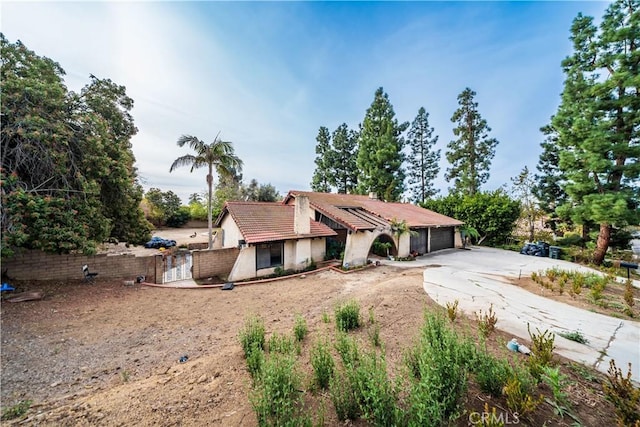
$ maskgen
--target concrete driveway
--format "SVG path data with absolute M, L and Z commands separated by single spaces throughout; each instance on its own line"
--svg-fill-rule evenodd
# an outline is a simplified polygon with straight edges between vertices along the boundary
M 566 332 L 579 331 L 589 340 L 588 344 L 579 344 L 556 335 L 555 343 L 558 353 L 568 358 L 594 367 L 603 373 L 609 369 L 609 359 L 614 359 L 617 366 L 627 373 L 628 363 L 632 363 L 632 374 L 635 381 L 640 381 L 640 323 L 625 319 L 609 317 L 539 296 L 509 284 L 505 277 L 516 278 L 553 267 L 571 271 L 577 270 L 587 272 L 594 270 L 564 261 L 518 254 L 514 252 L 482 247 L 474 247 L 469 250 L 452 249 L 418 257 L 417 262 L 426 266 L 424 274 L 424 289 L 435 301 L 444 306 L 448 302 L 459 301 L 459 309 L 471 316 L 481 309 L 486 312 L 492 303 L 498 319 L 497 327 L 514 335 L 520 342 L 529 341 L 527 323 L 533 332 L 548 330 L 555 332 Z M 416 266 L 413 262 L 384 262 L 395 265 Z M 640 288 L 640 282 L 635 281 L 634 285 Z

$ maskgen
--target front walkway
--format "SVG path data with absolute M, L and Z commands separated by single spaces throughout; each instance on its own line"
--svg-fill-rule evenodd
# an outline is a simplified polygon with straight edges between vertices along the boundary
M 486 311 L 492 303 L 498 319 L 497 327 L 523 340 L 528 340 L 527 323 L 533 332 L 549 329 L 554 332 L 566 332 L 579 331 L 590 341 L 586 345 L 577 343 L 556 335 L 555 343 L 559 354 L 568 358 L 594 367 L 603 373 L 609 369 L 609 359 L 613 359 L 626 376 L 629 361 L 632 365 L 633 380 L 640 381 L 640 323 L 626 319 L 609 317 L 539 296 L 507 283 L 505 276 L 513 278 L 554 267 L 565 270 L 594 271 L 588 268 L 560 260 L 522 255 L 514 252 L 482 247 L 474 247 L 470 250 L 453 249 L 418 257 L 417 262 L 428 267 L 424 273 L 424 290 L 443 307 L 448 302 L 459 301 L 459 309 L 469 315 L 480 310 Z M 414 262 L 386 262 L 385 263 L 399 266 L 416 267 Z M 640 283 L 636 280 L 633 285 L 640 288 Z

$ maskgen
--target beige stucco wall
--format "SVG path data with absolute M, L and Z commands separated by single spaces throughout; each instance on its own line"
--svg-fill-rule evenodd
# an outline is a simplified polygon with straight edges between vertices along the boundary
M 323 261 L 326 253 L 326 238 L 317 238 L 311 240 L 311 258 L 316 262 Z
M 236 261 L 228 278 L 228 281 L 234 281 L 248 279 L 256 276 L 256 272 L 255 268 L 256 264 L 256 251 L 254 246 L 248 246 L 241 249 Z
M 324 260 L 326 243 L 324 238 L 319 239 L 302 239 L 298 241 L 291 240 L 284 243 L 284 265 L 281 267 L 286 270 L 301 270 L 307 267 L 311 259 L 317 262 Z M 271 275 L 275 272 L 275 268 L 271 268 L 261 269 L 256 271 L 256 247 L 252 245 L 241 249 L 234 266 L 229 276 L 228 281 L 234 281 L 243 280 Z
M 221 247 L 227 248 L 232 247 L 238 247 L 238 240 L 244 239 L 238 227 L 230 215 L 226 215 L 221 224 L 222 232 L 220 237 L 222 238 Z
M 409 255 L 410 249 L 410 234 L 406 233 L 400 236 L 399 242 L 396 240 L 389 229 L 384 230 L 362 231 L 352 233 L 347 235 L 347 239 L 343 264 L 348 264 L 351 266 L 357 266 L 366 264 L 369 251 L 375 239 L 384 234 L 390 236 L 394 241 L 397 247 L 397 257 L 405 257 Z

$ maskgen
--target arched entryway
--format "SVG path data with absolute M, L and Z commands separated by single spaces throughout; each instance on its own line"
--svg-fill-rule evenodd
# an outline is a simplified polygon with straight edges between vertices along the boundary
M 369 255 L 373 255 L 383 257 L 393 256 L 396 257 L 398 253 L 398 249 L 394 240 L 390 235 L 386 234 L 379 234 L 373 241 L 369 249 Z

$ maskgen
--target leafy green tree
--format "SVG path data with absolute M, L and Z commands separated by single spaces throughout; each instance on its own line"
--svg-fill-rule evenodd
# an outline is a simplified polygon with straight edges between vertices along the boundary
M 448 143 L 446 157 L 451 166 L 447 171 L 445 177 L 448 182 L 454 179 L 454 189 L 469 195 L 477 193 L 482 185 L 488 180 L 490 167 L 498 141 L 494 138 L 489 138 L 490 128 L 480 114 L 478 110 L 478 105 L 474 100 L 476 93 L 467 87 L 458 97 L 459 108 L 453 114 L 451 121 L 458 124 L 452 132 L 459 138 Z
M 208 232 L 209 236 L 208 247 L 211 250 L 213 245 L 212 230 L 212 211 L 213 189 L 213 172 L 214 166 L 219 175 L 229 175 L 240 171 L 242 167 L 243 162 L 234 152 L 232 142 L 222 141 L 218 134 L 211 143 L 207 144 L 195 137 L 190 135 L 183 135 L 178 139 L 177 143 L 179 147 L 183 147 L 187 144 L 196 154 L 187 154 L 175 159 L 170 168 L 170 172 L 181 166 L 191 166 L 191 173 L 196 169 L 203 167 L 207 167 L 208 171 L 206 179 L 208 187 Z
M 189 195 L 189 199 L 188 200 L 189 204 L 196 203 L 198 203 L 202 201 L 202 195 L 198 193 L 193 193 Z
M 408 157 L 409 166 L 407 172 L 410 188 L 414 202 L 418 203 L 432 197 L 440 191 L 434 188 L 433 181 L 438 175 L 440 168 L 438 164 L 440 160 L 440 150 L 432 150 L 437 142 L 438 136 L 433 136 L 434 127 L 429 127 L 428 119 L 429 115 L 422 106 L 408 131 L 408 143 L 410 150 Z
M 178 216 L 182 217 L 184 215 L 180 213 L 181 203 L 180 198 L 173 192 L 171 190 L 164 192 L 157 188 L 152 188 L 145 194 L 145 199 L 150 206 L 151 214 L 151 220 L 157 225 L 179 226 L 187 222 L 185 221 L 179 224 L 182 221 L 177 218 Z
M 2 110 L 0 155 L 2 188 L 1 192 L 2 255 L 8 256 L 17 248 L 39 249 L 51 252 L 67 253 L 74 251 L 93 253 L 97 243 L 111 237 L 138 243 L 149 238 L 150 224 L 146 221 L 139 206 L 143 192 L 138 182 L 130 140 L 137 131 L 129 112 L 133 105 L 124 88 L 108 80 L 91 76 L 91 82 L 78 94 L 68 91 L 63 82 L 64 71 L 58 63 L 37 55 L 20 42 L 11 43 L 0 33 Z
M 216 217 L 221 213 L 225 203 L 228 201 L 238 201 L 243 199 L 242 175 L 234 170 L 227 174 L 219 174 L 218 181 L 213 197 L 212 206 L 212 216 Z
M 466 227 L 475 229 L 480 237 L 479 244 L 485 241 L 491 245 L 503 244 L 511 234 L 520 215 L 520 202 L 513 199 L 501 189 L 490 192 L 479 192 L 472 195 L 468 195 L 457 192 L 444 197 L 435 198 L 422 203 L 420 206 L 457 219 L 464 222 Z
M 398 123 L 388 96 L 381 87 L 376 90 L 374 100 L 367 110 L 360 132 L 358 154 L 356 163 L 360 173 L 358 180 L 358 193 L 375 192 L 380 199 L 387 201 L 398 201 L 404 192 L 405 173 L 402 167 L 405 157 L 403 150 L 405 142 L 402 133 L 407 129 L 409 122 Z
M 317 144 L 315 150 L 317 155 L 315 160 L 316 168 L 313 175 L 311 185 L 312 190 L 316 192 L 331 192 L 332 183 L 335 182 L 332 165 L 333 159 L 333 150 L 331 144 L 331 136 L 328 128 L 321 126 L 316 138 Z
M 593 18 L 580 14 L 574 19 L 571 29 L 573 53 L 561 63 L 566 76 L 561 104 L 552 119 L 552 127 L 558 131 L 559 165 L 566 178 L 564 188 L 569 200 L 557 209 L 560 214 L 569 215 L 578 223 L 595 223 L 600 226 L 593 258 L 596 264 L 602 263 L 610 243 L 612 229 L 640 221 L 638 205 L 640 198 L 640 145 L 638 141 L 640 134 L 640 97 L 636 96 L 640 89 L 640 77 L 638 73 L 640 58 L 637 48 L 640 41 L 640 3 L 636 0 L 617 0 L 609 5 L 598 29 L 593 23 Z
M 529 235 L 529 241 L 534 242 L 535 226 L 535 222 L 541 217 L 543 213 L 539 207 L 539 203 L 534 193 L 535 183 L 535 179 L 526 166 L 525 166 L 518 176 L 512 178 L 512 193 L 516 199 L 520 201 L 521 213 L 521 218 L 526 223 Z
M 358 132 L 349 129 L 346 123 L 342 123 L 332 134 L 332 145 L 333 149 L 329 158 L 332 170 L 332 185 L 335 185 L 338 193 L 351 193 L 356 189 L 358 177 L 358 169 L 356 163 L 358 143 Z

